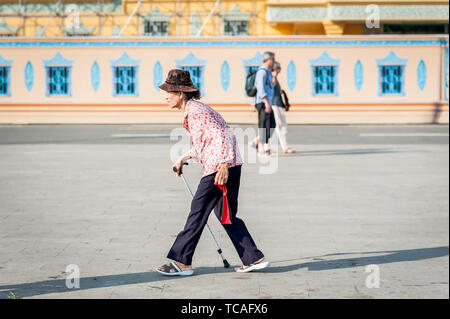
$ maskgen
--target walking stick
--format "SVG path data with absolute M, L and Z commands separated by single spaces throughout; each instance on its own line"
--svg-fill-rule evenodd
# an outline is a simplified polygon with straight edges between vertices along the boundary
M 222 250 L 219 245 L 208 223 L 206 223 L 206 225 L 211 236 L 218 250 L 217 251 L 221 257 L 225 268 L 229 268 L 231 266 L 230 265 L 223 255 Z M 182 178 L 184 183 L 190 194 L 192 199 L 194 198 L 194 195 L 191 190 L 183 174 L 182 175 L 182 170 L 180 167 L 180 175 Z M 175 167 L 173 167 L 173 171 L 176 173 L 177 172 L 177 168 Z M 188 163 L 183 163 L 183 165 L 188 165 Z

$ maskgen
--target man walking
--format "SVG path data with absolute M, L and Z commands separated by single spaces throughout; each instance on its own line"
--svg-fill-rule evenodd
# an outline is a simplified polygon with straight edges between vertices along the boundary
M 254 104 L 258 112 L 258 138 L 253 143 L 259 150 L 263 150 L 269 156 L 271 153 L 269 145 L 269 141 L 271 134 L 271 129 L 275 129 L 276 125 L 274 115 L 272 109 L 272 105 L 274 90 L 272 76 L 272 70 L 275 59 L 275 53 L 267 51 L 263 55 L 263 63 L 259 68 L 256 74 L 255 81 L 255 85 L 257 92 L 254 100 Z M 260 146 L 263 142 L 263 147 Z

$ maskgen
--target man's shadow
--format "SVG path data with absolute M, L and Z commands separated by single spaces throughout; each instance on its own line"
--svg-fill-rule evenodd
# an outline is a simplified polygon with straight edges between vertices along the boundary
M 293 271 L 303 268 L 306 268 L 311 271 L 316 271 L 363 266 L 373 264 L 377 265 L 396 262 L 415 261 L 448 256 L 449 252 L 449 246 L 443 246 L 441 247 L 425 248 L 404 250 L 359 252 L 328 254 L 314 257 L 298 258 L 272 262 L 272 266 L 264 270 L 265 273 L 281 273 Z M 165 281 L 174 279 L 180 277 L 166 277 L 154 271 L 145 272 L 80 278 L 80 288 L 70 289 L 66 287 L 66 279 L 60 279 L 0 286 L 0 298 L 7 298 L 13 294 L 19 297 L 28 297 L 54 293 L 60 293 L 98 288 L 157 282 L 161 283 Z M 233 273 L 233 268 L 227 269 L 219 267 L 195 267 L 196 275 L 204 275 L 222 273 Z M 373 256 L 350 258 L 328 260 L 325 258 L 329 257 L 354 254 L 363 255 L 383 254 L 378 256 Z M 279 263 L 289 262 L 306 259 L 311 259 L 314 261 L 281 266 L 275 266 Z M 154 287 L 160 289 L 164 289 L 164 287 Z

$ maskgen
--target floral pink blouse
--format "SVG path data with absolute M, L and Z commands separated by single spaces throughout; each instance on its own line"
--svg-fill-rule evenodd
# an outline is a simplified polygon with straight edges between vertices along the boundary
M 238 166 L 243 164 L 240 154 L 236 138 L 231 129 L 220 114 L 207 105 L 198 101 L 191 100 L 187 102 L 184 114 L 184 121 L 183 126 L 188 132 L 191 138 L 192 147 L 189 151 L 188 154 L 202 165 L 204 169 L 203 177 L 204 176 L 217 172 L 221 163 L 227 162 L 229 167 Z

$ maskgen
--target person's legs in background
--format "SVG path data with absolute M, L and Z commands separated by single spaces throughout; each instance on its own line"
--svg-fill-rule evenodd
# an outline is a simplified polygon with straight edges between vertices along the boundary
M 272 151 L 270 150 L 270 146 L 269 141 L 273 133 L 273 131 L 276 127 L 276 123 L 273 108 L 272 106 L 272 111 L 269 113 L 264 113 L 265 119 L 265 125 L 264 123 L 265 129 L 265 138 L 264 151 L 266 155 L 271 155 Z
M 253 139 L 250 145 L 255 148 L 256 148 L 257 151 L 263 149 L 261 148 L 260 147 L 260 128 L 262 127 L 261 120 L 261 116 L 260 111 L 262 107 L 262 104 L 260 103 L 255 105 L 255 108 L 257 112 L 258 121 L 257 128 L 257 133 L 255 139 Z
M 258 149 L 260 154 L 270 155 L 271 153 L 269 142 L 271 135 L 272 131 L 275 127 L 275 119 L 272 110 L 269 114 L 265 112 L 265 107 L 263 103 L 258 105 L 259 120 L 258 131 L 259 142 Z
M 273 110 L 272 112 L 263 114 L 265 115 L 265 121 L 264 125 L 265 131 L 264 148 L 264 152 L 268 155 L 270 155 L 271 152 L 270 151 L 269 140 L 271 136 L 271 124 L 270 126 L 271 120 L 271 116 L 273 116 Z
M 284 107 L 277 106 L 272 107 L 274 114 L 276 122 L 276 131 L 279 138 L 280 145 L 284 153 L 293 153 L 296 151 L 288 147 L 286 138 L 287 132 L 287 123 L 283 108 Z
M 260 154 L 265 152 L 267 147 L 266 145 L 268 140 L 266 128 L 267 117 L 266 115 L 264 103 L 261 103 L 257 105 L 258 109 L 258 146 L 257 148 Z

